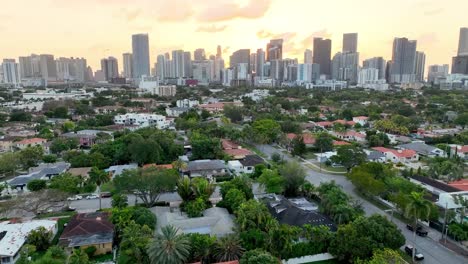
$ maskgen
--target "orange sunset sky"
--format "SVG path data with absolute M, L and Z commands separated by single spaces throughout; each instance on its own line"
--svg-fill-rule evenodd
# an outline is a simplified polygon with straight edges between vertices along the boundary
M 302 62 L 304 49 L 312 49 L 312 38 L 318 36 L 332 38 L 332 53 L 341 50 L 342 33 L 359 32 L 358 50 L 361 54 L 360 60 L 379 55 L 390 59 L 393 37 L 406 37 L 418 40 L 418 50 L 426 52 L 426 65 L 449 63 L 457 51 L 459 28 L 468 26 L 468 0 L 261 0 L 16 0 L 12 1 L 0 0 L 0 58 L 15 58 L 33 53 L 44 53 L 70 57 L 85 57 L 95 71 L 102 57 L 113 56 L 119 59 L 119 70 L 122 70 L 122 53 L 131 51 L 131 33 L 149 33 L 151 64 L 155 62 L 157 55 L 174 49 L 192 50 L 204 47 L 208 54 L 215 54 L 217 44 L 223 46 L 225 60 L 234 51 L 241 48 L 250 48 L 252 52 L 258 48 L 264 48 L 270 38 L 285 38 L 285 57 L 296 57 Z

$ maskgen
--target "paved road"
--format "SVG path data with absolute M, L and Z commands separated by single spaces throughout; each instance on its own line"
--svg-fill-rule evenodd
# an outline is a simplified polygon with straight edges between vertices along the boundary
M 418 251 L 425 256 L 424 264 L 464 264 L 468 263 L 468 259 L 453 252 L 447 249 L 434 240 L 440 238 L 440 233 L 430 228 L 428 237 L 416 237 L 416 243 L 413 242 L 413 233 L 406 229 L 406 224 L 394 218 L 393 221 L 401 230 L 406 239 L 407 244 L 415 244 Z M 324 182 L 328 182 L 334 180 L 338 185 L 342 186 L 343 190 L 351 196 L 362 203 L 362 205 L 367 215 L 378 214 L 389 216 L 386 212 L 375 206 L 369 202 L 361 198 L 355 193 L 353 184 L 343 176 L 323 173 L 318 172 L 309 168 L 305 167 L 307 174 L 307 180 L 317 186 Z M 293 160 L 290 156 L 282 154 L 281 151 L 269 145 L 256 146 L 261 151 L 269 157 L 274 153 L 281 153 L 285 160 Z

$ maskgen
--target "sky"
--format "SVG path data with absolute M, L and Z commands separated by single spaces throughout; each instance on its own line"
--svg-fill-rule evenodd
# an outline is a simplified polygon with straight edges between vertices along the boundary
M 361 60 L 376 56 L 383 56 L 386 60 L 391 58 L 392 41 L 394 37 L 406 37 L 417 40 L 418 50 L 426 53 L 426 66 L 433 64 L 451 64 L 451 58 L 456 55 L 460 27 L 468 27 L 468 20 L 461 10 L 468 10 L 468 0 L 268 0 L 17 0 L 13 1 L 1 0 L 0 19 L 0 58 L 16 58 L 34 53 L 39 54 L 53 54 L 57 57 L 85 57 L 96 71 L 101 58 L 114 55 L 119 61 L 119 70 L 122 70 L 122 53 L 131 52 L 131 34 L 149 33 L 151 63 L 155 63 L 157 55 L 176 49 L 193 51 L 197 48 L 205 48 L 207 54 L 215 54 L 217 45 L 222 45 L 225 61 L 234 50 L 249 47 L 253 53 L 258 48 L 264 48 L 271 38 L 284 38 L 284 58 L 297 58 L 302 62 L 304 49 L 312 49 L 312 41 L 314 37 L 332 38 L 332 55 L 341 50 L 343 33 L 357 32 L 359 36 L 358 45 Z

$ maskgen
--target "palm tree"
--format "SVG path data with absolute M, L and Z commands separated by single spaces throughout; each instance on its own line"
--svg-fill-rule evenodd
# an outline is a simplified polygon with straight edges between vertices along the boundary
M 161 228 L 161 234 L 157 234 L 155 238 L 151 243 L 148 248 L 148 253 L 150 260 L 150 264 L 181 264 L 186 262 L 190 254 L 190 242 L 187 236 L 182 235 L 178 234 L 179 229 L 169 225 Z
M 69 256 L 67 264 L 88 264 L 89 262 L 89 258 L 87 254 L 83 251 L 80 249 L 75 249 L 71 255 Z
M 177 184 L 177 192 L 184 202 L 188 201 L 192 199 L 193 199 L 194 195 L 191 184 L 191 181 L 188 176 L 184 176 L 184 178 L 180 179 Z
M 409 199 L 405 209 L 405 217 L 414 219 L 413 232 L 413 239 L 415 243 L 416 238 L 416 234 L 417 226 L 418 219 L 427 219 L 431 213 L 432 203 L 424 198 L 424 192 L 412 192 L 408 197 Z M 413 249 L 412 257 L 414 262 L 415 250 Z
M 101 185 L 109 181 L 110 179 L 109 175 L 104 171 L 103 170 L 99 170 L 97 167 L 93 167 L 90 172 L 89 175 L 90 178 L 89 179 L 91 183 L 95 183 L 98 187 L 99 203 L 99 210 L 103 209 L 102 208 L 101 193 Z
M 213 249 L 213 255 L 215 259 L 219 262 L 224 262 L 228 261 L 239 260 L 245 250 L 242 248 L 240 239 L 235 235 L 229 235 L 219 238 L 215 243 Z

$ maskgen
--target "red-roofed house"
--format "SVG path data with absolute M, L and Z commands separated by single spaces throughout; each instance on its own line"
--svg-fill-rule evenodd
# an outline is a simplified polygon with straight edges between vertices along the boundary
M 31 139 L 26 139 L 16 142 L 15 147 L 21 150 L 26 148 L 28 147 L 40 145 L 40 146 L 44 146 L 44 145 L 47 141 L 47 139 L 39 138 L 29 138 Z
M 225 150 L 232 149 L 236 149 L 240 148 L 240 146 L 234 142 L 226 139 L 221 139 L 222 147 Z
M 316 140 L 314 136 L 312 134 L 308 133 L 303 133 L 302 135 L 304 144 L 308 147 L 313 147 L 315 144 Z M 290 144 L 292 140 L 296 138 L 299 135 L 292 133 L 288 133 L 286 136 L 288 140 L 289 144 Z
M 363 125 L 367 124 L 368 120 L 368 117 L 366 116 L 356 116 L 358 117 L 353 117 L 353 121 L 356 123 L 358 123 L 362 126 L 365 126 Z
M 456 145 L 454 146 L 452 146 L 451 149 L 452 155 L 456 155 L 461 158 L 467 160 L 468 160 L 468 145 L 462 145 L 464 146 Z
M 371 149 L 373 149 L 385 155 L 386 160 L 388 160 L 394 163 L 402 162 L 418 161 L 419 157 L 416 151 L 407 149 L 405 150 L 399 150 L 391 149 L 383 147 L 375 147 Z
M 326 129 L 324 128 L 329 128 L 333 126 L 333 123 L 329 121 L 323 121 L 319 122 L 315 122 L 316 127 L 317 126 Z
M 235 159 L 237 160 L 245 158 L 247 155 L 251 155 L 252 153 L 250 150 L 246 149 L 244 149 L 239 145 L 231 141 L 226 139 L 222 139 L 221 141 L 223 150 L 226 154 L 233 157 L 233 159 Z
M 338 146 L 351 145 L 351 143 L 344 141 L 335 141 L 337 140 L 333 141 L 333 146 L 336 146 L 334 147 Z
M 336 120 L 332 123 L 339 123 L 343 125 L 353 126 L 357 123 L 353 121 L 348 121 L 340 119 L 338 120 Z
M 211 113 L 217 113 L 222 112 L 224 111 L 224 107 L 225 105 L 242 106 L 243 104 L 239 102 L 217 102 L 219 103 L 203 104 L 202 104 L 198 106 L 200 109 L 204 109 Z
M 464 179 L 460 180 L 448 183 L 448 185 L 460 190 L 461 191 L 468 191 L 468 179 Z

